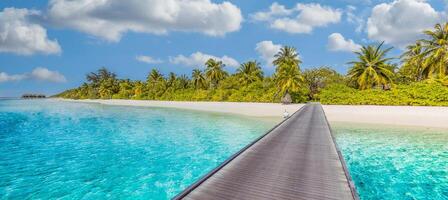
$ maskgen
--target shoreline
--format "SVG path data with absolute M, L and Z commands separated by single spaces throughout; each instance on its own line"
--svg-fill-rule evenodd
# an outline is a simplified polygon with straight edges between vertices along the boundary
M 401 106 L 387 106 L 355 105 L 322 105 L 326 115 L 330 123 L 347 123 L 400 126 L 437 128 L 448 129 L 448 107 Z M 152 107 L 173 108 L 200 111 L 242 115 L 251 117 L 270 118 L 281 118 L 286 109 L 288 113 L 292 114 L 305 104 L 296 104 L 284 105 L 277 103 L 258 103 L 236 102 L 194 102 L 172 101 L 133 100 L 83 100 L 61 99 L 55 99 L 57 100 L 70 102 L 95 103 L 106 105 L 125 106 Z
M 174 101 L 164 101 L 142 100 L 110 100 L 88 99 L 83 100 L 63 99 L 55 99 L 57 100 L 69 102 L 92 103 L 96 103 L 104 105 L 123 106 L 151 107 L 170 108 L 199 111 L 241 115 L 250 117 L 273 118 L 282 118 L 283 113 L 285 110 L 291 115 L 305 104 L 294 104 L 286 105 L 275 103 L 264 103 L 232 102 L 208 102 Z

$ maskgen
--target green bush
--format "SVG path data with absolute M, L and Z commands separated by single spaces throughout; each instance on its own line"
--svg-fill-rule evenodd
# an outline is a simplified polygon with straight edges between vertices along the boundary
M 342 84 L 331 85 L 321 91 L 319 95 L 320 101 L 324 104 L 360 105 L 401 105 L 424 106 L 448 106 L 448 87 L 444 86 L 442 83 L 434 81 L 425 81 L 423 82 L 418 82 L 405 85 L 397 85 L 390 90 L 384 91 L 379 89 L 361 90 L 354 89 Z

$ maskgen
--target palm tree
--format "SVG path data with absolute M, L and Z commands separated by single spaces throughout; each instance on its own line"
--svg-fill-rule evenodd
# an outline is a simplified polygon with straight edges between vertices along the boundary
M 129 79 L 124 79 L 120 80 L 119 81 L 119 87 L 118 96 L 119 98 L 128 99 L 133 96 L 133 86 L 134 88 L 133 82 Z
M 274 56 L 275 60 L 273 62 L 274 65 L 277 66 L 277 67 L 287 63 L 289 65 L 299 66 L 301 63 L 301 59 L 300 61 L 299 56 L 295 48 L 294 47 L 286 46 L 285 46 L 280 49 L 280 51 Z
M 148 74 L 147 83 L 150 84 L 154 84 L 162 80 L 163 79 L 164 79 L 162 74 L 156 69 L 152 69 L 149 75 Z
M 403 61 L 403 65 L 400 70 L 400 74 L 401 73 L 407 77 L 407 78 L 412 79 L 415 81 L 419 81 L 423 79 L 423 51 L 424 49 L 421 42 L 419 41 L 418 41 L 414 44 L 410 44 L 412 45 L 407 46 L 407 50 L 403 53 L 401 57 Z
M 116 79 L 110 78 L 102 81 L 101 82 L 99 86 L 98 91 L 100 95 L 100 98 L 105 99 L 111 99 L 113 94 L 117 93 L 119 91 L 119 87 L 118 82 Z
M 134 84 L 134 98 L 138 99 L 142 98 L 144 87 L 144 83 L 143 83 L 140 81 L 136 81 Z
M 216 88 L 221 80 L 225 79 L 228 75 L 223 69 L 225 65 L 221 62 L 223 61 L 217 61 L 213 59 L 209 59 L 205 64 L 206 65 L 206 69 L 205 73 L 206 77 L 210 83 L 211 84 L 211 88 Z
M 190 82 L 189 78 L 184 74 L 182 75 L 178 78 L 177 77 L 177 82 L 178 88 L 182 89 L 186 89 L 188 86 Z
M 175 73 L 171 72 L 170 72 L 168 76 L 167 85 L 167 87 L 172 87 L 176 81 L 177 77 Z
M 103 67 L 96 72 L 92 72 L 86 75 L 86 77 L 87 81 L 91 83 L 93 86 L 94 87 L 99 87 L 100 83 L 103 81 L 111 79 L 116 79 L 116 74 L 112 72 L 110 72 L 107 68 Z
M 259 63 L 256 61 L 250 61 L 240 65 L 240 66 L 237 70 L 237 75 L 239 76 L 239 80 L 242 84 L 247 85 L 256 81 L 264 79 L 263 78 L 263 72 L 261 68 Z
M 282 97 L 287 96 L 288 96 L 290 92 L 298 92 L 300 89 L 304 80 L 298 67 L 296 66 L 283 66 L 275 75 L 275 82 L 277 83 L 278 91 L 282 96 Z
M 382 86 L 384 90 L 392 81 L 394 74 L 393 70 L 393 66 L 388 63 L 393 58 L 387 58 L 386 55 L 392 48 L 390 48 L 383 50 L 382 47 L 383 43 L 376 46 L 371 45 L 367 46 L 363 46 L 359 52 L 355 52 L 358 56 L 358 61 L 355 61 L 348 63 L 354 66 L 349 70 L 348 75 L 351 79 L 351 80 L 356 82 L 359 88 L 363 90 L 371 88 L 375 86 Z
M 299 56 L 294 47 L 284 46 L 280 50 L 275 56 L 273 63 L 276 67 L 276 71 L 274 75 L 274 79 L 277 85 L 278 93 L 283 96 L 281 97 L 290 96 L 289 92 L 298 92 L 304 80 L 301 74 L 300 69 L 301 59 L 300 61 Z
M 192 73 L 192 81 L 195 88 L 196 89 L 202 89 L 206 87 L 206 80 L 201 70 L 197 69 L 194 69 Z
M 424 60 L 423 65 L 423 72 L 424 76 L 430 78 L 435 75 L 439 78 L 443 79 L 447 75 L 448 69 L 448 23 L 442 24 L 436 24 L 434 30 L 427 30 L 423 32 L 430 38 L 428 39 L 421 39 L 422 45 L 425 49 L 423 53 Z
M 168 88 L 167 87 L 166 81 L 163 75 L 156 69 L 152 69 L 147 78 L 147 82 L 146 86 L 145 91 L 147 98 L 154 100 L 158 98 L 164 94 Z

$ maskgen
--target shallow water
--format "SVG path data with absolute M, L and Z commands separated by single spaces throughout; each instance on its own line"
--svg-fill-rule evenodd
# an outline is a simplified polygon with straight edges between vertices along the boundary
M 50 100 L 0 100 L 0 199 L 157 199 L 166 199 L 172 197 L 246 145 L 273 127 L 276 122 L 236 116 L 172 109 L 105 106 L 94 104 L 73 103 Z
M 349 124 L 333 124 L 336 140 L 342 152 L 361 198 L 362 200 L 385 199 L 401 200 L 416 199 L 421 200 L 425 199 L 438 200 L 444 200 L 448 199 L 448 130 L 427 129 L 421 128 L 391 127 L 372 126 Z

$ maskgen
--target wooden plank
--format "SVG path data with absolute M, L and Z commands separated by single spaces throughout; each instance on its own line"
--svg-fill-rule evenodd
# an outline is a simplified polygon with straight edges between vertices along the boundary
M 320 104 L 307 104 L 292 116 L 240 151 L 214 170 L 174 198 L 179 199 L 203 200 L 210 199 L 334 199 L 359 199 L 342 157 L 334 141 L 330 127 Z

